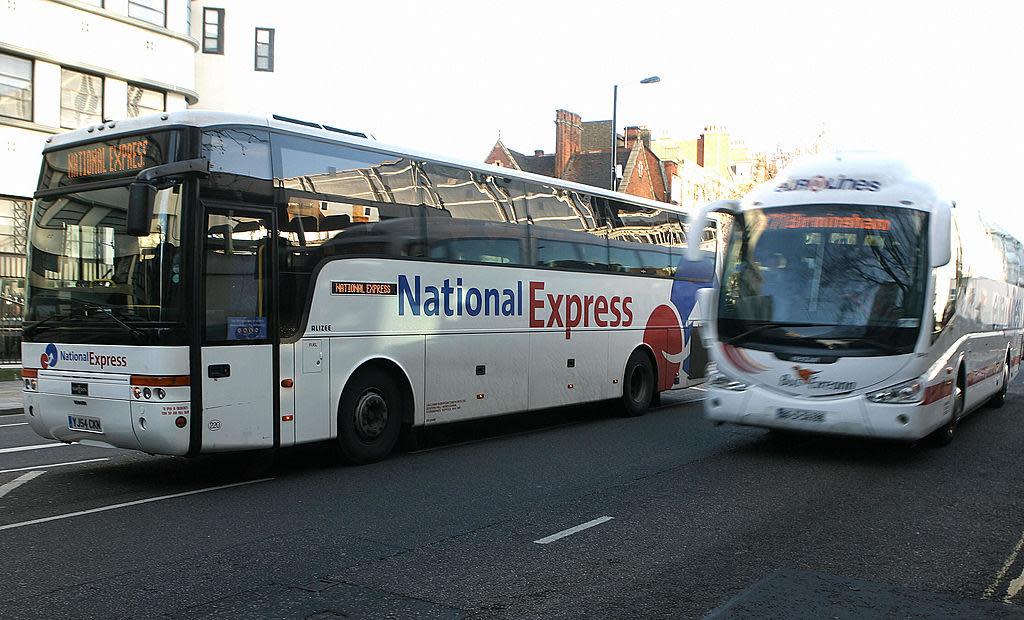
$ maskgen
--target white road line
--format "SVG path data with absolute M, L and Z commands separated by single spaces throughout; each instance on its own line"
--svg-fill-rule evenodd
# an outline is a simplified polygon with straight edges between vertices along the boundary
M 0 454 L 7 453 L 34 450 L 67 446 L 73 444 L 57 443 L 52 443 L 48 444 L 43 444 L 5 448 L 0 449 Z
M 254 484 L 272 480 L 274 478 L 266 478 L 256 480 L 241 482 L 167 495 L 126 502 L 80 511 L 9 524 L 0 526 L 0 531 L 9 529 L 13 529 L 36 524 L 65 519 L 143 504 L 193 495 L 235 487 Z
M 0 424 L 0 428 L 27 425 L 29 423 L 25 422 L 23 423 L 22 423 Z
M 1024 535 L 1023 533 L 1016 545 L 1004 564 L 998 572 L 990 585 L 986 589 L 983 594 L 983 599 L 990 599 L 995 592 L 1000 582 L 1016 559 L 1019 553 L 1024 546 Z
M 1024 586 L 1024 571 L 1023 569 L 1021 575 L 1011 581 L 1008 586 L 1006 595 L 1003 599 L 1003 603 L 1009 603 L 1011 599 L 1019 593 Z
M 31 471 L 13 480 L 0 486 L 0 499 L 15 489 L 37 477 L 43 475 L 45 471 Z
M 599 525 L 613 519 L 611 516 L 603 516 L 587 522 L 534 541 L 537 544 L 547 544 L 558 540 L 579 532 Z
M 50 464 L 39 465 L 28 467 L 0 470 L 0 474 L 13 472 L 46 469 L 57 467 L 111 460 L 104 456 L 103 458 L 98 458 L 83 460 Z

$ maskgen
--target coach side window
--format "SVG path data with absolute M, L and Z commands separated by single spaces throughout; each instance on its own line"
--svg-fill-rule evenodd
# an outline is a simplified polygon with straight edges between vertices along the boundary
M 421 180 L 422 164 L 399 156 L 284 134 L 273 134 L 273 166 L 276 185 L 283 188 L 387 203 L 420 204 L 435 205 L 434 199 Z
M 528 182 L 526 206 L 531 226 L 531 238 L 534 244 L 534 264 L 538 266 L 589 271 L 609 271 L 608 232 L 604 219 L 597 215 L 595 201 L 602 200 L 583 193 Z
M 490 174 L 427 162 L 423 166 L 424 177 L 431 193 L 437 197 L 439 207 L 449 212 L 453 218 L 500 222 L 513 222 L 514 215 L 509 212 L 507 202 L 496 186 L 496 179 Z
M 671 276 L 675 271 L 671 248 L 682 243 L 682 229 L 675 214 L 652 208 L 611 200 L 609 204 L 609 248 L 611 268 L 616 271 L 644 275 Z

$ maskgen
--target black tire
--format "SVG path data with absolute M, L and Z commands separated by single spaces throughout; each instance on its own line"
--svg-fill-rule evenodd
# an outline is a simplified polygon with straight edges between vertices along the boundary
M 958 425 L 964 413 L 964 409 L 966 396 L 966 387 L 964 384 L 962 370 L 958 375 L 954 385 L 952 409 L 950 419 L 947 423 L 935 431 L 932 437 L 932 443 L 936 446 L 945 446 L 950 444 L 955 437 Z
M 389 455 L 398 440 L 402 425 L 404 402 L 400 388 L 394 378 L 388 373 L 379 369 L 372 368 L 359 371 L 350 379 L 342 394 L 338 414 L 338 432 L 337 443 L 341 459 L 346 463 L 358 465 L 380 461 Z
M 634 417 L 644 415 L 650 407 L 656 393 L 655 376 L 654 369 L 649 357 L 641 350 L 636 350 L 631 355 L 627 362 L 624 375 L 621 405 L 623 416 Z
M 1002 385 L 1000 391 L 991 397 L 987 404 L 989 407 L 996 408 L 1001 408 L 1005 403 L 1008 390 L 1009 376 L 1009 361 L 1008 357 L 1004 363 L 1002 374 Z

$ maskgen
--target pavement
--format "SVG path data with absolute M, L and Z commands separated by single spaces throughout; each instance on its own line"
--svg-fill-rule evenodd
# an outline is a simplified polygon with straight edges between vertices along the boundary
M 417 449 L 362 468 L 339 466 L 328 446 L 316 445 L 263 455 L 228 455 L 184 459 L 48 442 L 32 433 L 19 415 L 0 418 L 0 616 L 7 618 L 540 618 L 967 617 L 1024 618 L 1024 484 L 1018 455 L 1024 440 L 1024 390 L 1017 383 L 1002 409 L 982 409 L 965 421 L 952 445 L 940 448 L 829 438 L 776 436 L 757 429 L 712 426 L 700 416 L 700 389 L 666 396 L 663 406 L 641 418 L 619 419 L 604 405 L 539 412 L 435 429 L 422 435 Z
M 23 411 L 22 396 L 22 382 L 19 380 L 11 381 L 0 381 L 0 415 L 18 414 Z

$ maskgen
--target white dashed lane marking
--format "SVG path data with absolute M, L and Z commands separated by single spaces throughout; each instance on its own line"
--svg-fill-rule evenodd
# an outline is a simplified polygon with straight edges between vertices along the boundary
M 597 526 L 613 519 L 611 516 L 603 516 L 587 522 L 534 541 L 536 544 L 548 544 L 587 529 Z
M 12 491 L 35 478 L 44 474 L 44 471 L 31 471 L 15 479 L 0 486 L 0 499 Z

